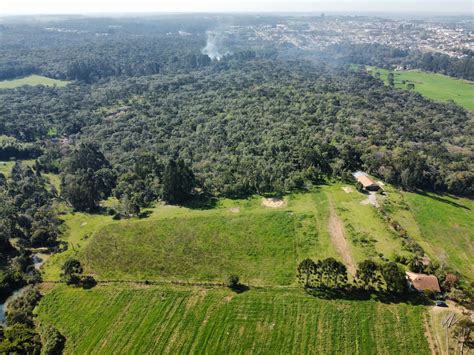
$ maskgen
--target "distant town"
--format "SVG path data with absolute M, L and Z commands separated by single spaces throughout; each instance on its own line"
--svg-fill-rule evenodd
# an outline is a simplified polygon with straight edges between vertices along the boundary
M 332 45 L 348 43 L 362 43 L 379 44 L 407 50 L 420 50 L 426 52 L 436 52 L 459 58 L 465 57 L 474 50 L 473 21 L 459 21 L 452 23 L 443 21 L 397 20 L 369 17 L 322 16 L 317 17 L 282 18 L 281 23 L 241 26 L 232 26 L 226 31 L 228 35 L 240 35 L 251 41 L 270 41 L 281 45 L 292 46 L 307 50 L 319 50 Z

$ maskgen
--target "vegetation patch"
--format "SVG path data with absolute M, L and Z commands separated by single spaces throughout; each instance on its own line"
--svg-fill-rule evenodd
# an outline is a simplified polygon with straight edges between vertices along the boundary
M 111 224 L 98 231 L 86 247 L 81 257 L 89 269 L 103 279 L 162 279 L 223 281 L 229 273 L 235 273 L 241 276 L 244 283 L 248 280 L 253 284 L 289 284 L 293 282 L 296 263 L 294 227 L 294 218 L 285 212 L 271 212 L 266 214 L 201 217 L 181 219 L 172 218 L 159 221 L 134 221 L 129 223 Z
M 399 71 L 393 72 L 394 76 L 394 86 L 400 88 L 414 90 L 431 99 L 443 102 L 452 101 L 465 108 L 470 110 L 474 110 L 474 86 L 473 82 L 466 80 L 458 79 L 444 75 L 435 73 L 430 73 L 418 70 L 410 70 L 408 71 Z M 367 68 L 373 74 L 380 77 L 386 84 L 390 84 L 388 78 L 389 74 L 389 70 L 372 67 Z
M 423 332 L 423 307 L 400 304 L 384 304 L 372 301 L 327 301 L 310 297 L 298 290 L 252 290 L 239 294 L 225 288 L 213 289 L 167 288 L 155 286 L 126 286 L 108 285 L 85 290 L 60 286 L 46 295 L 40 305 L 38 311 L 40 322 L 54 325 L 67 338 L 65 352 L 92 353 L 102 352 L 149 353 L 190 353 L 194 352 L 217 353 L 241 353 L 244 349 L 249 352 L 274 354 L 327 353 L 349 354 L 360 353 L 385 354 L 397 349 L 398 353 L 429 354 L 429 348 Z
M 38 75 L 31 75 L 26 77 L 18 79 L 0 81 L 0 89 L 11 89 L 27 85 L 32 86 L 42 85 L 47 86 L 65 87 L 68 83 L 67 81 L 54 79 Z

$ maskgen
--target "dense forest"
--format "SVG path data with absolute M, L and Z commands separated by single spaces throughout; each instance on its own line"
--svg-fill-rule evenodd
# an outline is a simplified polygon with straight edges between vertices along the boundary
M 0 131 L 23 142 L 39 142 L 48 153 L 57 144 L 66 155 L 71 147 L 48 136 L 52 131 L 75 142 L 100 142 L 100 149 L 110 161 L 119 176 L 133 172 L 134 163 L 145 154 L 151 154 L 161 167 L 170 159 L 183 159 L 192 169 L 205 190 L 216 195 L 239 196 L 255 193 L 281 192 L 304 187 L 307 183 L 318 182 L 329 176 L 348 177 L 353 170 L 363 168 L 387 181 L 408 188 L 422 188 L 466 194 L 472 193 L 473 180 L 472 143 L 473 120 L 472 114 L 453 104 L 434 103 L 415 93 L 386 88 L 382 82 L 364 73 L 301 62 L 272 61 L 246 56 L 235 55 L 189 72 L 113 79 L 91 85 L 71 84 L 65 88 L 27 87 L 1 92 L 0 97 L 1 106 Z M 156 175 L 160 178 L 164 168 L 157 168 Z M 55 165 L 54 159 L 41 158 Z

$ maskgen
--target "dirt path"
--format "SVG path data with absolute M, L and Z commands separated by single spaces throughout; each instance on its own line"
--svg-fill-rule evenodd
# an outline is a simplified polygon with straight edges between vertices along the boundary
M 424 322 L 425 332 L 425 336 L 428 342 L 430 350 L 432 355 L 436 355 L 438 353 L 436 350 L 436 346 L 434 341 L 433 338 L 429 322 L 428 316 L 426 313 L 424 316 L 423 324 Z
M 337 214 L 332 201 L 328 195 L 328 199 L 330 212 L 328 224 L 328 229 L 330 234 L 331 240 L 336 250 L 341 257 L 349 272 L 354 276 L 356 272 L 356 265 L 353 259 L 348 242 L 345 236 L 344 226 L 342 222 Z

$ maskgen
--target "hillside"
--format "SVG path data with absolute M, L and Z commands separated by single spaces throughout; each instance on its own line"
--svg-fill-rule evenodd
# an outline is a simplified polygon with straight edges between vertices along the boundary
M 363 353 L 389 354 L 396 348 L 399 353 L 430 354 L 429 347 L 424 335 L 423 307 L 403 304 L 382 304 L 371 301 L 329 301 L 310 298 L 301 291 L 280 289 L 254 290 L 239 294 L 223 289 L 182 288 L 174 287 L 119 285 L 99 286 L 89 291 L 59 287 L 48 293 L 38 309 L 40 322 L 51 322 L 68 338 L 65 353 L 112 353 L 117 351 L 131 353 L 157 352 L 176 353 L 202 352 L 235 354 L 245 352 L 264 354 L 284 353 L 297 354 L 312 352 L 346 354 Z
M 108 352 L 125 346 L 132 352 L 158 346 L 167 351 L 188 351 L 198 348 L 213 352 L 225 348 L 237 352 L 242 346 L 260 353 L 269 353 L 268 349 L 284 347 L 289 354 L 304 351 L 334 351 L 350 354 L 357 347 L 361 353 L 391 353 L 393 337 L 381 337 L 380 333 L 400 334 L 397 345 L 409 352 L 429 353 L 424 317 L 429 308 L 404 303 L 392 305 L 366 300 L 322 300 L 304 294 L 297 284 L 295 271 L 299 261 L 306 257 L 317 259 L 332 256 L 345 262 L 346 258 L 334 243 L 331 213 L 336 213 L 348 245 L 347 251 L 356 265 L 368 257 L 377 260 L 392 260 L 397 255 L 413 255 L 402 246 L 402 241 L 371 205 L 360 204 L 368 198 L 348 185 L 338 183 L 320 187 L 312 192 L 287 195 L 281 207 L 271 208 L 262 205 L 263 197 L 235 200 L 225 199 L 206 209 L 195 209 L 158 205 L 147 218 L 115 222 L 111 217 L 82 214 L 66 214 L 68 251 L 53 256 L 42 268 L 45 281 L 59 280 L 59 266 L 69 257 L 78 257 L 84 264 L 86 271 L 94 275 L 100 283 L 91 291 L 58 286 L 47 293 L 38 310 L 39 320 L 57 326 L 68 339 L 67 348 L 90 352 L 102 349 Z M 408 229 L 433 260 L 444 261 L 470 279 L 474 276 L 470 268 L 468 251 L 458 247 L 458 241 L 466 237 L 467 248 L 472 247 L 472 237 L 449 226 L 450 238 L 435 223 L 444 224 L 443 220 L 419 210 L 420 205 L 428 209 L 441 207 L 450 214 L 450 223 L 472 223 L 472 201 L 466 199 L 458 200 L 458 205 L 446 203 L 454 197 L 403 193 L 386 185 L 387 196 L 377 198 L 398 221 Z M 236 273 L 250 289 L 239 295 L 219 285 L 229 273 Z M 219 340 L 227 332 L 240 334 L 239 343 Z M 208 283 L 208 286 L 171 286 L 168 282 L 191 283 Z M 439 259 L 441 249 L 447 259 Z M 146 286 L 145 282 L 159 283 Z
M 440 74 L 423 72 L 419 70 L 412 70 L 408 71 L 394 71 L 394 83 L 396 88 L 409 89 L 408 84 L 414 84 L 414 90 L 431 99 L 442 102 L 452 101 L 469 110 L 474 110 L 474 83 L 470 81 L 466 80 L 457 79 Z M 380 78 L 388 85 L 388 70 L 368 66 L 367 70 L 373 75 L 380 75 Z

